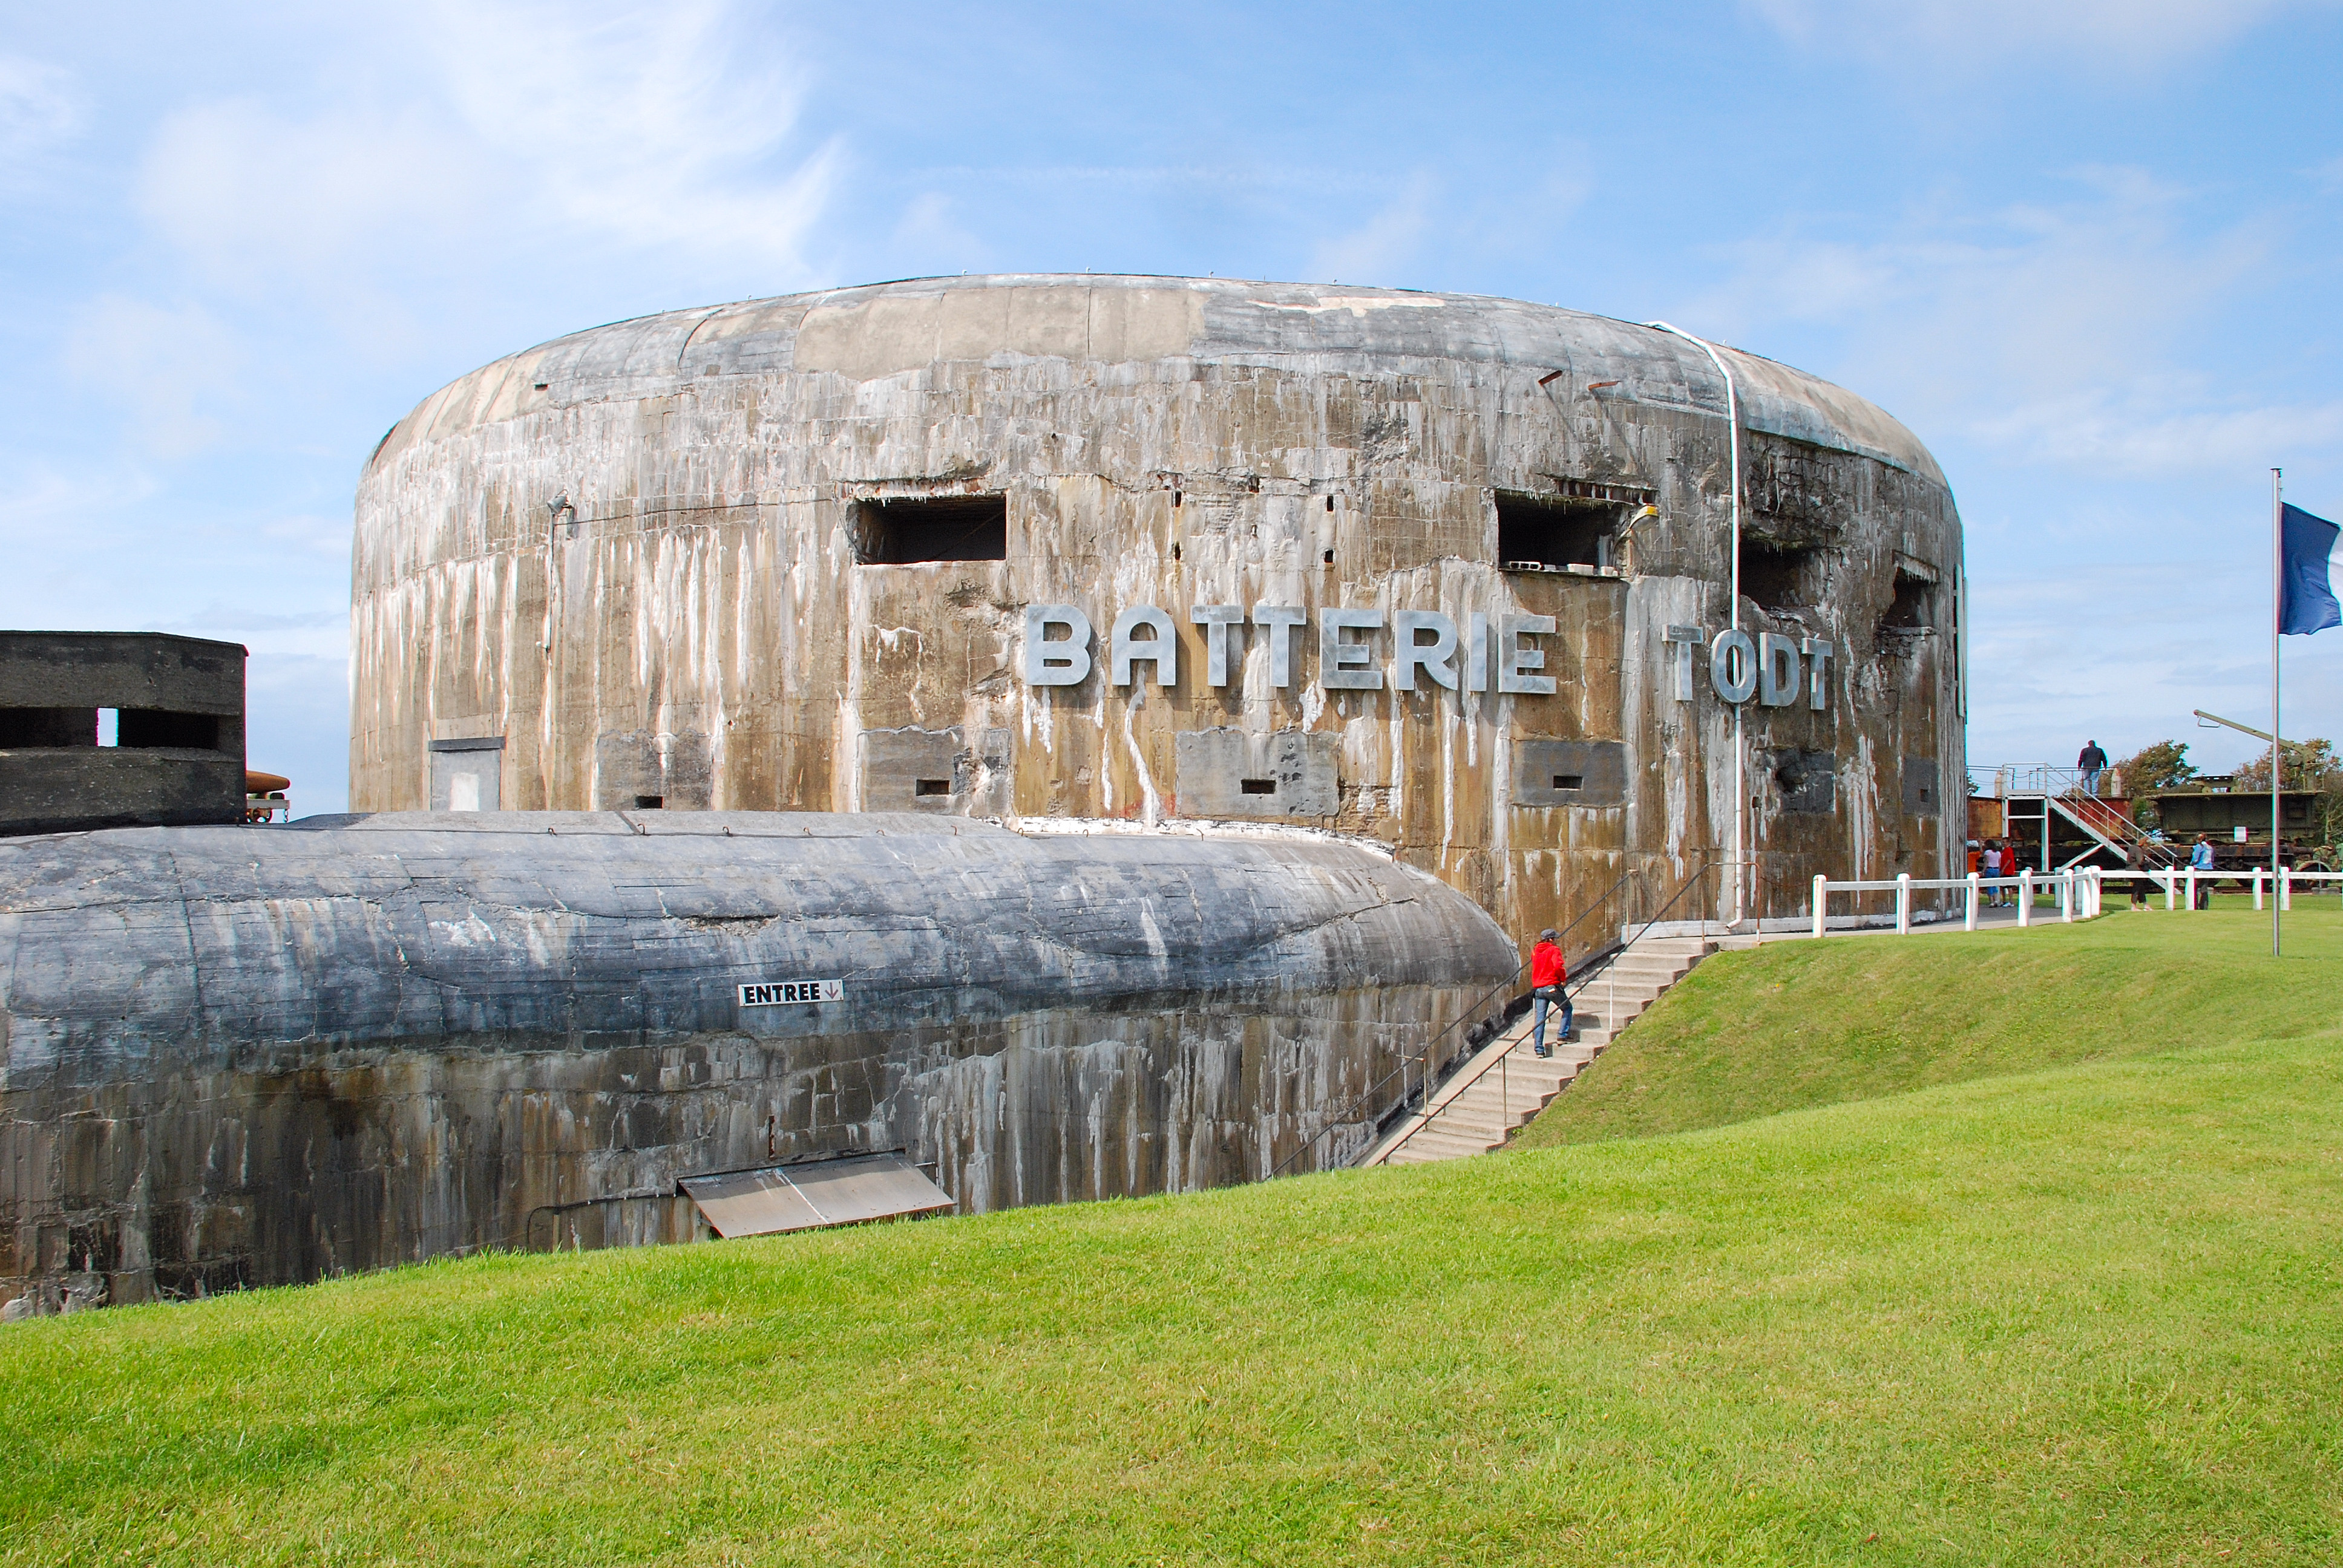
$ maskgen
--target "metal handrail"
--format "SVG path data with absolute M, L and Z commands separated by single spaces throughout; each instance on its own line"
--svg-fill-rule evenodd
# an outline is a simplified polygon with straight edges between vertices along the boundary
M 1379 1130 L 1422 1096 L 1425 1105 L 1457 1066 L 1495 1033 L 1467 1037 L 1473 1050 L 1456 1052 L 1443 1060 L 1436 1073 L 1433 1068 L 1433 1048 L 1472 1020 L 1496 996 L 1510 990 L 1528 966 L 1524 960 L 1427 1040 L 1423 1050 L 1402 1058 L 1400 1065 L 1361 1091 L 1272 1169 L 1270 1179 L 1275 1179 L 1334 1130 L 1353 1124 L 1354 1114 L 1398 1078 L 1402 1082 L 1400 1101 L 1375 1120 Z M 1636 938 L 1615 941 L 1586 956 L 1578 967 L 1575 990 L 1580 990 L 1644 933 L 1695 882 L 1717 864 L 1714 855 L 1688 876 L 1657 912 L 1644 921 L 1644 931 Z M 1640 869 L 1631 869 L 1622 874 L 1602 896 L 1556 934 L 1558 946 L 1577 926 L 1603 908 Z M 1407 1089 L 1408 1070 L 1413 1063 L 1421 1063 L 1416 1089 Z M 1513 1002 L 1523 999 L 1509 999 L 1506 1012 L 1510 1016 Z
M 1613 943 L 1591 957 L 1576 972 L 1574 982 L 1565 981 L 1565 992 L 1571 995 L 1581 995 L 1595 978 L 1626 953 L 1634 944 L 1650 935 L 1652 929 L 1684 893 L 1694 886 L 1719 863 L 1713 857 L 1679 883 L 1677 890 L 1659 910 L 1643 922 L 1643 930 Z M 1394 1151 L 1432 1123 L 1434 1118 L 1454 1102 L 1454 1097 L 1436 1110 L 1433 1105 L 1433 1091 L 1427 1089 L 1422 1120 L 1392 1146 Z M 1487 1070 L 1484 1067 L 1479 1076 L 1484 1077 Z M 1451 1081 L 1443 1078 L 1442 1087 Z
M 1972 783 L 1983 780 L 1992 783 L 1991 796 L 2006 799 L 2011 793 L 2064 795 L 2084 793 L 2084 770 L 2070 766 L 2034 763 L 2030 764 L 1969 765 L 1966 770 Z M 2114 775 L 2120 777 L 2120 766 L 2112 765 L 2101 770 L 2102 776 Z

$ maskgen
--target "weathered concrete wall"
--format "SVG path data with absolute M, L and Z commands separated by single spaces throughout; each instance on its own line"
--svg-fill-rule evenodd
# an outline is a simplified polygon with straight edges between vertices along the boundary
M 475 1248 L 668 1239 L 687 1232 L 689 1211 L 667 1196 L 682 1176 L 863 1151 L 908 1148 L 966 1210 L 1212 1186 L 1262 1177 L 1514 966 L 1511 944 L 1481 910 L 1435 880 L 1363 849 L 1330 842 L 1105 834 L 1032 838 L 954 817 L 653 812 L 384 816 L 337 828 L 146 829 L 21 839 L 0 846 L 0 1297 L 71 1290 L 117 1302 L 297 1280 Z M 844 980 L 845 1000 L 819 1007 L 740 1008 L 737 985 L 805 977 Z M 1363 1128 L 1303 1152 L 1298 1170 L 1351 1154 Z
M 1267 763 L 1282 731 L 1311 738 L 1284 750 L 1306 821 L 1375 838 L 1479 900 L 1518 935 L 1571 918 L 1630 869 L 1650 901 L 1733 837 L 1732 718 L 1701 671 L 1694 702 L 1675 700 L 1663 635 L 1671 625 L 1728 625 L 1730 470 L 1724 384 L 1699 348 L 1659 331 L 1518 301 L 1193 279 L 1040 276 L 925 280 L 675 313 L 593 330 L 503 359 L 432 396 L 386 436 L 359 484 L 354 580 L 352 797 L 366 808 L 422 806 L 430 740 L 500 736 L 504 805 L 901 809 L 1015 817 L 1276 815 L 1226 779 L 1182 781 L 1209 753 Z M 1812 875 L 1936 874 L 1955 862 L 1960 824 L 1904 806 L 1906 760 L 1931 759 L 1952 788 L 1965 765 L 1951 638 L 1962 537 L 1944 476 L 1911 435 L 1865 400 L 1771 361 L 1725 350 L 1740 385 L 1748 538 L 1796 564 L 1740 608 L 1748 629 L 1831 640 L 1824 705 L 1748 709 L 1750 750 L 1832 759 L 1829 809 L 1789 810 L 1781 781 L 1752 764 L 1755 910 L 1782 916 L 1802 910 Z M 1556 618 L 1545 646 L 1557 695 L 1326 690 L 1317 682 L 1316 618 L 1332 606 Z M 1081 685 L 1031 688 L 1019 678 L 1026 606 L 1080 604 L 1102 636 L 1118 608 L 1159 604 L 1177 618 L 1182 675 L 1174 688 L 1111 686 L 1102 653 Z M 1641 501 L 1658 510 L 1616 541 L 1620 577 L 1512 573 L 1500 564 L 1498 494 L 1607 496 L 1614 527 Z M 865 565 L 854 547 L 863 502 L 981 494 L 1006 499 L 1006 559 Z M 1266 634 L 1241 632 L 1239 682 L 1212 689 L 1191 605 L 1302 605 L 1313 618 L 1290 689 L 1269 686 Z M 1517 787 L 1516 740 L 1617 743 L 1625 778 L 1616 795 L 1565 799 Z M 1180 748 L 1182 734 L 1242 730 L 1251 748 Z M 950 762 L 950 790 L 915 798 L 913 783 Z
M 236 644 L 154 633 L 0 632 L 0 836 L 122 826 L 239 822 L 245 811 L 245 648 Z M 116 746 L 98 747 L 98 710 L 117 709 Z

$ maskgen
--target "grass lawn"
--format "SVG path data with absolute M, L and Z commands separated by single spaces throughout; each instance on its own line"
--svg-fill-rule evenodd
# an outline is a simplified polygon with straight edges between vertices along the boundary
M 2285 956 L 2272 959 L 2269 914 L 2251 911 L 2249 896 L 2221 898 L 2209 911 L 2135 911 L 2111 895 L 2105 918 L 2018 930 L 1831 937 L 1822 942 L 1789 941 L 1710 957 L 1640 1020 L 1516 1140 L 1517 1148 L 1638 1137 L 1728 1124 L 1793 1109 L 1874 1098 L 1926 1086 L 2240 1038 L 2290 1039 L 2343 1025 L 2343 899 L 2299 897 L 2285 919 Z
M 2111 993 L 2079 1023 L 2145 1019 L 2122 954 L 2208 960 L 2167 981 L 2196 1032 L 2122 1034 L 2123 1057 L 2014 1073 L 2022 1040 L 2055 1035 L 2048 1014 L 2014 1032 L 1966 1081 L 1673 1136 L 1531 1150 L 1443 1166 L 1341 1173 L 1214 1193 L 647 1251 L 468 1261 L 181 1307 L 118 1310 L 0 1330 L 0 1562 L 967 1563 L 2308 1563 L 2343 1558 L 2343 1055 L 2331 960 L 2233 989 L 2208 959 L 2228 934 L 2130 918 L 2026 938 L 1855 939 L 1716 961 L 1710 987 L 1789 960 L 1848 969 L 1891 1000 L 1906 963 L 1941 990 L 2027 994 L 2013 976 L 2067 973 Z

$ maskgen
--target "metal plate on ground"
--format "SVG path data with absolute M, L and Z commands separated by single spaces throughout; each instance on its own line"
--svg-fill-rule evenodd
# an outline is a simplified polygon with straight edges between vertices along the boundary
M 835 1160 L 683 1180 L 680 1184 L 720 1237 L 767 1234 L 938 1212 L 952 1209 L 954 1201 L 915 1166 L 897 1155 L 886 1154 Z

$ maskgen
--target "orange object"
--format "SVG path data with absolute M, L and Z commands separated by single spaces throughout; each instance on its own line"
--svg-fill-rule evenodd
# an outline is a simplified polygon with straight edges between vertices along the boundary
M 285 777 L 247 769 L 246 776 L 246 795 L 263 795 L 287 790 L 290 786 L 290 779 Z

